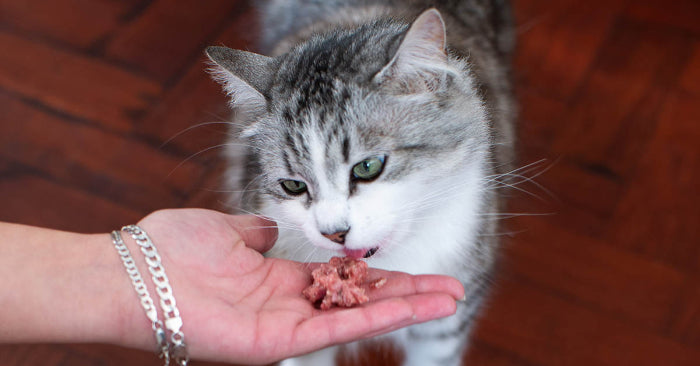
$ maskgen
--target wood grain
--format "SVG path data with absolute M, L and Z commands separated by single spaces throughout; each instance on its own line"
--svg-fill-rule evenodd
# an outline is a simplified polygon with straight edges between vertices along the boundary
M 519 131 L 522 173 L 527 177 L 510 193 L 512 218 L 504 219 L 501 269 L 494 280 L 494 288 L 464 359 L 468 365 L 530 366 L 535 365 L 697 365 L 700 358 L 700 198 L 697 187 L 700 180 L 700 4 L 693 0 L 610 0 L 574 1 L 515 0 L 518 35 L 515 81 L 520 106 Z M 160 208 L 189 206 L 227 209 L 220 187 L 224 166 L 217 146 L 224 141 L 229 114 L 223 94 L 207 73 L 203 50 L 208 44 L 255 50 L 258 28 L 250 1 L 76 0 L 0 1 L 0 220 L 85 232 L 104 232 Z M 153 354 L 106 345 L 41 345 L 0 345 L 0 366 L 114 365 L 159 365 Z M 368 365 L 394 365 L 399 357 L 387 345 L 369 350 L 360 361 Z

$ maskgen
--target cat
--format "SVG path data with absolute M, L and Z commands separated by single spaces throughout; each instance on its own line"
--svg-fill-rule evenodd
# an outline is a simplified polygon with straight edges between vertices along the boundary
M 491 218 L 503 206 L 503 198 L 495 188 L 514 163 L 514 130 L 515 110 L 511 87 L 509 62 L 514 45 L 509 2 L 502 0 L 427 1 L 411 0 L 272 0 L 259 3 L 262 20 L 262 48 L 269 56 L 221 47 L 207 47 L 215 78 L 222 83 L 234 109 L 233 131 L 241 137 L 229 140 L 229 190 L 242 189 L 245 209 L 277 220 L 280 238 L 268 255 L 306 262 L 322 262 L 339 255 L 363 259 L 372 267 L 421 274 L 430 273 L 451 275 L 461 280 L 467 293 L 453 316 L 393 332 L 386 336 L 403 349 L 405 366 L 460 365 L 475 315 L 486 296 L 498 249 L 497 221 Z M 337 346 L 317 353 L 283 361 L 283 365 L 333 365 Z

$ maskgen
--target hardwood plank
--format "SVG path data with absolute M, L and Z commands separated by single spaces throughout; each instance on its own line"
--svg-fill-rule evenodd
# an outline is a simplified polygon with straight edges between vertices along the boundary
M 143 13 L 124 29 L 106 45 L 105 55 L 111 59 L 118 60 L 138 68 L 163 83 L 172 77 L 190 61 L 192 57 L 196 57 L 204 42 L 210 38 L 236 7 L 241 5 L 241 1 L 221 0 L 211 0 L 206 2 L 206 7 L 202 4 L 186 0 L 155 0 Z
M 519 39 L 515 65 L 521 115 L 519 122 L 521 166 L 547 159 L 524 169 L 527 178 L 513 190 L 510 212 L 544 214 L 504 219 L 503 235 L 507 238 L 501 270 L 465 359 L 468 365 L 695 365 L 700 357 L 700 249 L 697 245 L 700 199 L 696 188 L 700 164 L 697 143 L 700 139 L 700 33 L 697 1 L 623 0 L 564 1 L 514 0 Z M 176 136 L 180 132 L 203 122 L 228 120 L 229 114 L 223 93 L 204 71 L 203 46 L 214 44 L 253 50 L 259 29 L 247 0 L 195 2 L 156 0 L 36 0 L 16 1 L 0 0 L 0 48 L 13 52 L 0 52 L 0 219 L 72 230 L 105 232 L 158 208 L 180 206 L 226 209 L 219 183 L 224 165 L 216 149 L 195 156 L 171 173 L 187 157 L 225 140 L 225 125 L 198 127 Z M 153 354 L 110 345 L 0 345 L 0 365 L 151 365 L 159 363 Z M 365 359 L 367 363 L 382 365 L 382 353 Z
M 571 233 L 552 223 L 549 217 L 521 217 L 516 219 L 518 227 L 525 228 L 523 232 L 516 235 L 512 244 L 504 247 L 503 266 L 517 278 L 525 278 L 530 282 L 572 302 L 609 316 L 655 333 L 663 333 L 669 321 L 674 315 L 677 298 L 684 291 L 685 275 L 668 265 L 613 247 L 602 241 Z
M 639 166 L 630 180 L 630 188 L 623 198 L 611 222 L 609 236 L 612 245 L 638 252 L 653 258 L 665 261 L 688 273 L 697 273 L 700 266 L 700 248 L 697 244 L 700 236 L 700 228 L 697 224 L 700 220 L 700 196 L 697 190 L 697 184 L 700 180 L 700 156 L 697 152 L 697 145 L 700 140 L 700 129 L 697 123 L 700 118 L 700 107 L 696 97 L 682 93 L 673 93 L 668 99 L 663 108 L 654 138 L 640 158 Z
M 237 10 L 237 14 L 233 17 L 231 17 L 230 21 L 226 27 L 213 41 L 211 45 L 219 45 L 231 48 L 248 50 L 252 52 L 260 52 L 257 48 L 259 37 L 261 31 L 257 11 L 250 2 L 244 2 Z
M 13 176 L 5 176 L 0 181 L 0 201 L 3 207 L 0 211 L 0 221 L 13 222 L 70 231 L 87 233 L 94 232 L 108 232 L 123 224 L 134 222 L 142 218 L 142 214 L 94 195 L 88 194 L 82 191 L 67 187 L 30 175 L 17 174 Z
M 44 44 L 18 37 L 4 32 L 0 32 L 0 49 L 13 50 L 13 52 L 0 52 L 0 87 L 29 98 L 34 99 L 53 109 L 93 121 L 111 129 L 126 131 L 131 130 L 134 117 L 149 107 L 155 98 L 159 97 L 162 91 L 160 85 L 114 66 L 89 57 L 50 47 Z
M 545 366 L 574 365 L 624 365 L 653 366 L 664 365 L 685 366 L 696 365 L 700 355 L 697 349 L 692 349 L 609 316 L 601 314 L 551 294 L 548 290 L 519 279 L 509 279 L 507 272 L 497 284 L 497 292 L 487 307 L 487 311 L 477 328 L 476 337 L 479 342 L 483 342 L 537 365 Z
M 699 97 L 700 93 L 700 42 L 696 42 L 693 47 L 693 54 L 691 58 L 684 71 L 680 81 L 680 86 L 683 90 L 692 93 Z
M 595 66 L 570 110 L 570 117 L 566 122 L 567 127 L 559 138 L 553 150 L 572 157 L 585 164 L 604 167 L 614 174 L 623 178 L 634 169 L 638 156 L 643 153 L 654 132 L 655 124 L 666 94 L 675 84 L 689 56 L 689 48 L 693 41 L 686 33 L 664 27 L 657 27 L 629 20 L 621 20 L 616 23 L 613 33 L 602 46 Z
M 136 131 L 154 141 L 165 143 L 164 147 L 177 150 L 189 155 L 196 154 L 224 142 L 228 128 L 226 121 L 230 120 L 230 113 L 225 96 L 218 85 L 213 81 L 205 71 L 206 66 L 205 59 L 201 58 L 187 73 L 167 94 L 160 103 L 150 110 L 144 117 L 142 122 L 137 124 Z M 198 159 L 214 156 L 221 153 L 221 149 L 215 149 L 197 156 Z
M 0 93 L 0 119 L 6 122 L 0 124 L 0 156 L 32 167 L 60 181 L 92 192 L 144 211 L 173 206 L 184 196 L 195 187 L 197 180 L 205 173 L 199 165 L 168 154 L 143 142 L 106 132 L 94 127 L 47 114 L 4 93 Z
M 680 27 L 693 33 L 697 36 L 700 36 L 700 22 L 698 22 L 698 14 L 700 14 L 700 2 L 693 0 L 678 0 L 674 1 L 652 0 L 646 0 L 644 1 L 630 1 L 628 6 L 625 10 L 626 14 L 649 23 L 661 23 L 675 27 Z
M 119 25 L 122 17 L 142 0 L 111 1 L 103 0 L 25 0 L 21 1 L 1 0 L 0 5 L 1 23 L 14 32 L 27 33 L 39 37 L 62 42 L 81 48 L 86 49 L 105 36 Z
M 678 298 L 677 304 L 674 308 L 675 312 L 673 317 L 670 322 L 668 330 L 670 337 L 688 346 L 696 349 L 700 349 L 700 286 L 698 286 L 700 279 L 697 275 L 688 277 L 684 286 L 684 291 Z
M 576 1 L 572 0 L 549 2 L 526 0 L 515 0 L 514 5 L 518 28 L 518 41 L 515 62 L 515 71 L 519 82 L 537 90 L 542 93 L 560 100 L 568 100 L 575 93 L 579 86 L 585 79 L 587 72 L 615 17 L 622 7 L 623 1 L 619 0 L 603 1 Z
M 625 188 L 620 180 L 603 169 L 595 166 L 587 166 L 577 161 L 571 161 L 566 158 L 552 155 L 553 160 L 544 162 L 533 167 L 533 172 L 523 174 L 532 181 L 515 178 L 522 183 L 514 183 L 515 191 L 509 192 L 510 199 L 508 211 L 515 215 L 549 215 L 549 221 L 564 229 L 583 236 L 598 238 L 606 234 L 610 219 L 615 213 L 615 204 Z M 527 228 L 513 227 L 508 229 L 516 231 Z
M 517 355 L 510 354 L 507 350 L 501 349 L 480 341 L 477 339 L 472 342 L 463 360 L 463 365 L 479 365 L 502 366 L 535 366 L 536 364 L 532 363 L 527 360 L 522 358 Z
M 152 108 L 137 128 L 137 132 L 157 141 L 168 141 L 166 147 L 175 147 L 180 150 L 193 154 L 225 142 L 228 126 L 220 122 L 230 121 L 231 115 L 227 99 L 220 85 L 214 82 L 206 70 L 208 66 L 204 51 L 200 49 L 200 57 L 190 66 L 188 71 L 164 97 L 160 103 Z M 250 11 L 244 11 L 232 19 L 230 24 L 212 43 L 239 49 L 250 49 L 254 38 L 251 34 L 251 30 L 256 28 L 257 24 Z M 221 149 L 215 149 L 210 153 L 206 156 L 221 155 Z
M 229 192 L 224 184 L 226 163 L 222 158 L 217 159 L 212 159 L 207 162 L 207 171 L 205 176 L 191 192 L 181 206 L 184 207 L 196 207 L 212 209 L 230 213 L 237 213 L 237 209 L 242 206 L 229 200 Z
M 3 158 L 0 158 L 0 177 L 4 176 L 5 175 L 10 174 L 10 172 L 13 168 L 11 163 L 10 161 Z
M 544 158 L 555 159 L 551 152 L 551 146 L 555 142 L 561 131 L 566 126 L 569 113 L 567 103 L 558 100 L 522 86 L 517 91 L 520 112 L 518 120 L 518 138 L 517 143 L 519 154 L 520 164 L 525 165 Z
M 0 360 L 3 366 L 19 366 L 34 365 L 57 366 L 63 365 L 67 357 L 67 351 L 61 347 L 50 345 L 4 345 L 0 344 Z

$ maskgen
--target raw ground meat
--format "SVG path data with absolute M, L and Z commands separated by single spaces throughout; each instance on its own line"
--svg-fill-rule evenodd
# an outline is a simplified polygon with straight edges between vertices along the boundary
M 368 266 L 364 261 L 347 257 L 332 257 L 328 263 L 324 263 L 318 268 L 311 272 L 314 280 L 312 285 L 303 290 L 303 294 L 308 300 L 317 305 L 320 309 L 325 310 L 332 308 L 334 305 L 344 307 L 350 307 L 368 302 L 365 286 L 374 289 L 381 287 L 386 283 L 386 278 L 381 278 L 365 284 Z

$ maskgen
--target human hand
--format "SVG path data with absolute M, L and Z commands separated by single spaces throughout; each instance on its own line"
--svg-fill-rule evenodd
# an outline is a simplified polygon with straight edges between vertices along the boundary
M 138 223 L 150 236 L 159 252 L 184 323 L 183 330 L 190 355 L 194 358 L 218 361 L 262 364 L 313 351 L 328 346 L 382 334 L 409 325 L 453 314 L 456 308 L 455 300 L 464 296 L 462 285 L 453 278 L 434 275 L 413 276 L 403 273 L 369 269 L 369 279 L 387 277 L 386 285 L 369 293 L 370 302 L 356 308 L 320 311 L 301 295 L 302 290 L 312 282 L 311 271 L 315 266 L 280 259 L 266 258 L 260 254 L 270 248 L 276 239 L 277 231 L 274 223 L 254 216 L 233 216 L 202 209 L 159 210 Z M 153 342 L 150 326 L 135 298 L 123 300 L 131 321 L 125 324 L 123 344 L 142 347 Z M 143 266 L 142 274 L 149 273 Z

